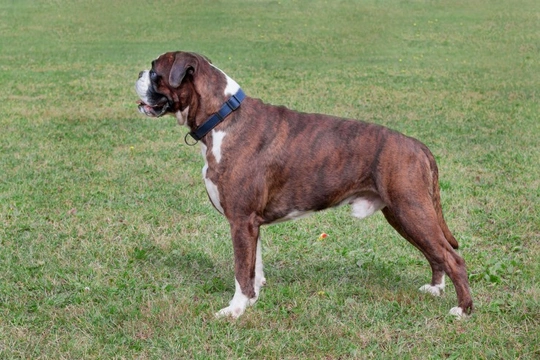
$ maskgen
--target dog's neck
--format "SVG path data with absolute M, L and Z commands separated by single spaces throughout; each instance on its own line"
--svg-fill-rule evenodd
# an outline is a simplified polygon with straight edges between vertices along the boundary
M 228 98 L 233 95 L 237 93 L 240 88 L 240 87 L 237 82 L 228 76 L 227 74 L 217 67 L 211 64 L 210 64 L 212 68 L 216 69 L 218 71 L 225 76 L 226 81 L 226 85 L 224 91 L 224 95 Z
M 193 130 L 186 135 L 185 142 L 189 145 L 195 145 L 199 141 L 203 139 L 209 132 L 223 121 L 233 112 L 239 108 L 242 102 L 245 98 L 245 94 L 242 89 L 238 88 L 237 92 L 231 96 L 228 100 L 224 102 L 220 109 L 194 130 Z M 194 143 L 187 141 L 187 135 L 190 135 L 195 141 Z
M 193 91 L 191 94 L 196 94 L 190 103 L 191 105 L 182 111 L 178 111 L 175 115 L 180 125 L 187 125 L 190 131 L 185 138 L 185 142 L 189 145 L 193 145 L 202 140 L 204 142 L 205 135 L 227 118 L 234 111 L 238 108 L 245 97 L 244 93 L 237 82 L 220 69 L 212 64 L 208 63 L 209 67 L 205 67 L 207 72 L 212 72 L 211 79 L 221 85 L 223 95 L 218 97 L 222 97 L 222 103 L 213 102 L 209 108 L 204 108 L 200 105 L 206 102 L 200 100 L 207 96 L 210 98 L 216 98 L 215 94 L 206 95 L 199 91 L 206 87 L 194 85 L 194 88 L 199 88 L 198 92 Z M 192 139 L 187 138 L 189 134 Z

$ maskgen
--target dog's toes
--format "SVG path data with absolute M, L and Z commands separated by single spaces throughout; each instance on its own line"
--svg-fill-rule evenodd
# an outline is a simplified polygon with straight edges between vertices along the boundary
M 419 291 L 426 293 L 428 293 L 434 296 L 440 296 L 443 290 L 444 289 L 440 286 L 436 286 L 438 285 L 433 286 L 429 284 L 426 284 L 419 288 Z
M 456 317 L 458 319 L 462 319 L 467 317 L 466 313 L 465 313 L 461 307 L 454 307 L 450 310 L 449 314 Z
M 229 307 L 224 308 L 217 312 L 215 315 L 216 318 L 230 317 L 234 319 L 236 319 L 244 313 L 245 309 L 245 308 L 229 306 Z

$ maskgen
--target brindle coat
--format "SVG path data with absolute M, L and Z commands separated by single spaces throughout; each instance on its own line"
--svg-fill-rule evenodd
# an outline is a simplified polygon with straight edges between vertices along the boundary
M 417 140 L 379 125 L 356 120 L 348 120 L 326 115 L 301 113 L 283 107 L 266 104 L 258 99 L 246 97 L 241 106 L 201 140 L 207 165 L 206 180 L 215 185 L 214 205 L 223 212 L 230 224 L 235 256 L 235 276 L 242 294 L 253 303 L 259 295 L 255 277 L 260 226 L 286 220 L 311 211 L 317 211 L 344 204 L 352 204 L 357 217 L 364 217 L 381 209 L 388 222 L 406 239 L 424 254 L 432 268 L 432 283 L 422 288 L 436 295 L 444 286 L 444 275 L 451 277 L 457 293 L 459 309 L 453 308 L 452 313 L 459 316 L 473 310 L 464 260 L 457 253 L 458 243 L 448 228 L 443 217 L 440 200 L 437 165 L 429 149 Z M 225 90 L 231 80 L 204 57 L 193 53 L 176 52 L 164 54 L 152 63 L 152 70 L 147 73 L 149 85 L 138 91 L 143 101 L 140 106 L 142 112 L 152 117 L 164 109 L 193 131 L 220 108 L 230 95 Z M 214 141 L 215 131 L 226 133 L 221 142 Z M 229 310 L 223 314 L 238 316 L 244 311 Z

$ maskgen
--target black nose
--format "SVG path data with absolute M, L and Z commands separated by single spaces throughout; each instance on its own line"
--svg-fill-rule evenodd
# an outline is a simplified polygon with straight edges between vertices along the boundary
M 142 71 L 140 72 L 138 77 L 141 78 L 143 76 L 144 72 L 145 71 Z

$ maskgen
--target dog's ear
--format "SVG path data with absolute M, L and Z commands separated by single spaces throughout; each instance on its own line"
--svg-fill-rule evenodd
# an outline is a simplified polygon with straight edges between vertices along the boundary
M 186 53 L 177 53 L 175 56 L 175 60 L 172 66 L 169 76 L 169 84 L 174 88 L 178 88 L 186 75 L 189 75 L 194 73 L 196 67 L 196 63 L 195 58 Z

